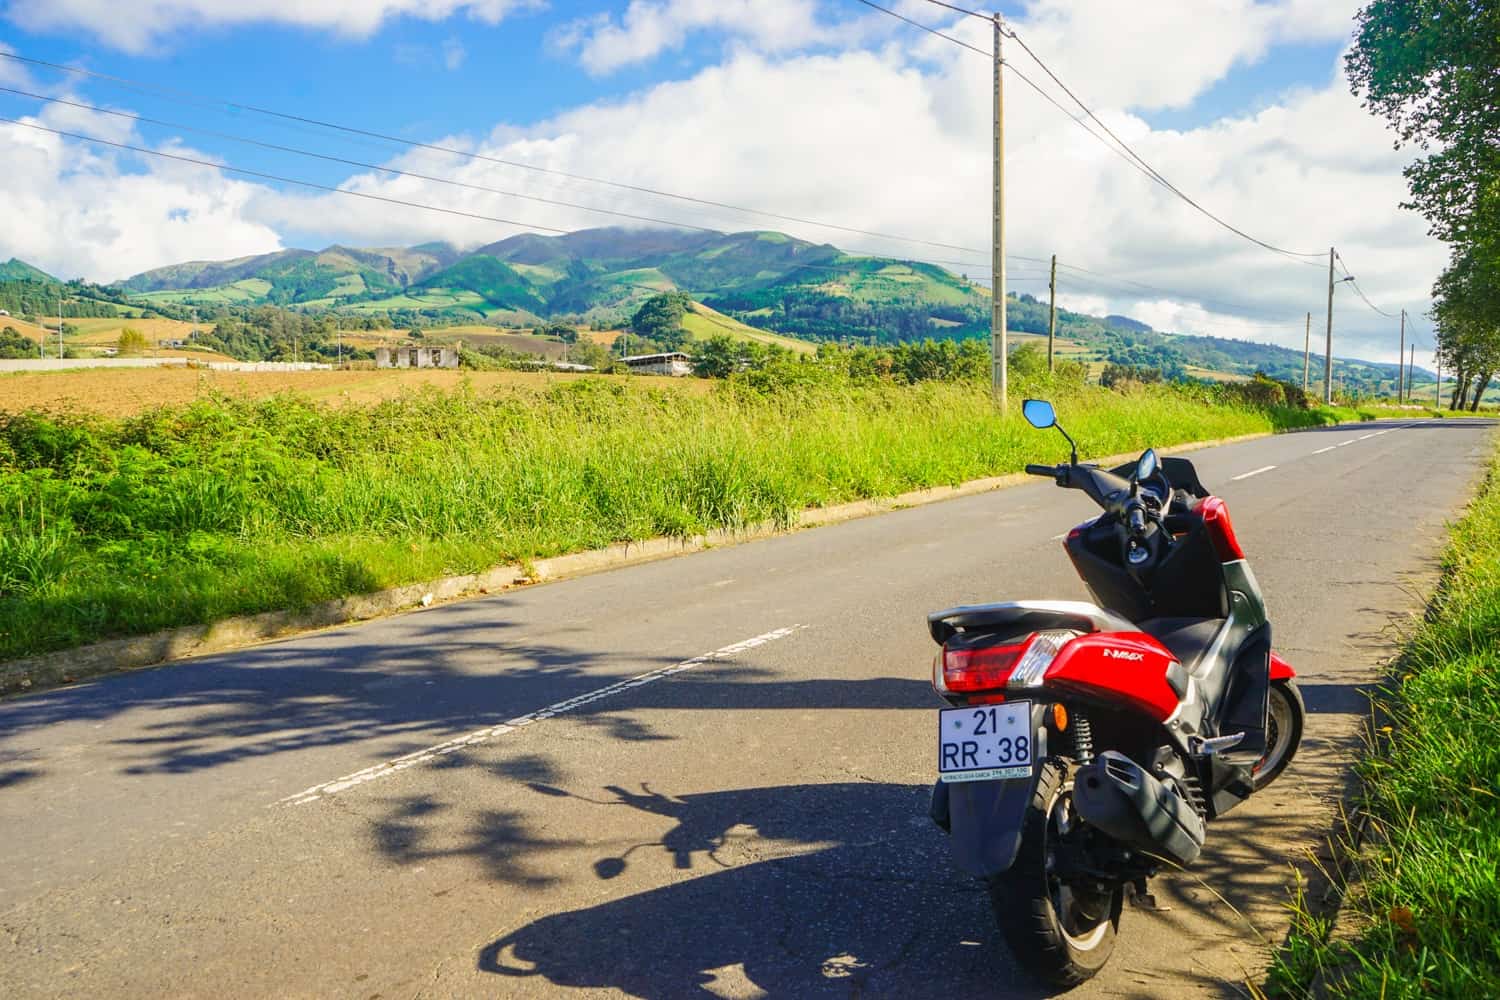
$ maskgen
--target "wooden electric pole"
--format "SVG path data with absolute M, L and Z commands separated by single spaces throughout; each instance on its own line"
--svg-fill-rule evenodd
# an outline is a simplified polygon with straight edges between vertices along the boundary
M 1412 383 L 1412 379 L 1414 364 L 1414 358 L 1415 344 L 1413 343 L 1408 350 L 1410 351 L 1406 376 L 1406 383 L 1408 394 L 1410 391 L 1410 387 Z
M 996 13 L 993 17 L 993 183 L 992 206 L 993 213 L 992 248 L 992 390 L 1002 409 L 1007 409 L 1008 373 L 1006 314 L 1006 286 L 1004 240 L 1003 87 L 1002 20 Z
M 1405 310 L 1401 309 L 1401 323 L 1400 344 L 1398 352 L 1397 404 L 1401 405 L 1404 399 L 1403 392 L 1409 396 L 1411 390 L 1409 381 L 1403 382 L 1402 376 L 1401 361 L 1406 352 L 1404 337 L 1405 315 Z
M 1054 371 L 1054 347 L 1056 308 L 1056 279 L 1057 257 L 1054 253 L 1051 258 L 1051 273 L 1049 285 L 1050 295 L 1047 352 L 1048 372 Z
M 1304 354 L 1304 373 L 1302 386 L 1304 397 L 1309 389 L 1310 349 L 1310 322 L 1311 316 L 1310 311 L 1306 315 Z
M 1332 350 L 1332 329 L 1335 249 L 1330 246 L 1327 309 L 1326 346 L 1324 387 L 1324 403 L 1331 406 L 1333 401 L 1332 380 L 1333 365 Z

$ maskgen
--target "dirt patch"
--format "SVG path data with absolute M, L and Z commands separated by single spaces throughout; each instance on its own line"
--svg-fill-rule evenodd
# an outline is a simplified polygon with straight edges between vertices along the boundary
M 707 392 L 711 383 L 703 379 L 583 375 L 563 373 L 434 371 L 428 370 L 278 372 L 222 372 L 193 369 L 147 368 L 50 372 L 25 372 L 0 375 L 0 411 L 90 412 L 108 416 L 127 416 L 164 405 L 182 404 L 212 393 L 247 399 L 264 398 L 286 391 L 334 404 L 375 402 L 428 386 L 450 391 L 467 382 L 479 393 L 502 389 L 538 390 L 580 378 L 630 379 L 633 383 L 674 391 Z

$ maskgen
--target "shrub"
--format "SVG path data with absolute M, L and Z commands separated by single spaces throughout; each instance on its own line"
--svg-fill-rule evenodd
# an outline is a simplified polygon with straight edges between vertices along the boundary
M 132 327 L 126 327 L 121 330 L 117 343 L 118 354 L 123 357 L 136 356 L 144 354 L 147 348 L 147 342 L 145 336 L 138 330 Z

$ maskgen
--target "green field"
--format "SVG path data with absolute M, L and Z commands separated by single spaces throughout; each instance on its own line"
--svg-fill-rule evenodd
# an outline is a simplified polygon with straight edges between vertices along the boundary
M 810 354 L 816 350 L 816 345 L 809 342 L 761 330 L 739 322 L 700 303 L 694 302 L 690 310 L 683 315 L 682 326 L 694 339 L 705 340 L 714 336 L 727 336 L 736 341 L 748 341 L 778 346 L 799 353 Z
M 1330 917 L 1302 909 L 1274 972 L 1273 983 L 1285 995 L 1392 1000 L 1500 997 L 1500 718 L 1500 456 L 1498 452 L 1480 495 L 1452 533 L 1444 558 L 1444 580 L 1426 618 L 1408 641 L 1389 687 L 1383 693 L 1371 753 L 1360 770 L 1365 783 L 1359 805 L 1368 833 L 1344 835 L 1352 869 L 1339 928 Z
M 493 565 L 657 536 L 684 536 L 715 528 L 786 522 L 800 509 L 994 475 L 1060 455 L 1060 442 L 994 410 L 986 384 L 854 382 L 832 371 L 809 382 L 810 365 L 790 364 L 796 378 L 778 388 L 760 372 L 736 376 L 705 394 L 668 391 L 631 380 L 583 379 L 536 394 L 429 391 L 392 401 L 330 408 L 292 395 L 257 402 L 212 398 L 127 418 L 0 416 L 0 516 L 9 527 L 0 544 L 0 659 L 242 613 L 284 608 Z M 1085 453 L 1102 454 L 1328 421 L 1328 413 L 1215 404 L 1167 389 L 1121 395 L 1096 388 L 1031 386 L 1054 395 Z

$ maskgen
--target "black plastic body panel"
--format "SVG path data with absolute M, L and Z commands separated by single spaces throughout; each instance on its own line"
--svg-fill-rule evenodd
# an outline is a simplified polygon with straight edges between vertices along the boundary
M 1166 857 L 1180 865 L 1188 865 L 1197 858 L 1205 838 L 1203 819 L 1173 788 L 1158 780 L 1129 758 L 1115 751 L 1104 751 L 1095 761 L 1079 769 L 1075 776 L 1073 802 L 1081 819 L 1115 839 L 1156 856 Z
M 1143 586 L 1121 564 L 1121 542 L 1115 523 L 1102 518 L 1067 540 L 1068 556 L 1098 604 L 1137 622 L 1152 618 L 1223 618 L 1228 612 L 1228 599 L 1221 562 L 1200 516 L 1191 513 L 1170 515 L 1167 519 L 1169 530 L 1182 533 Z

